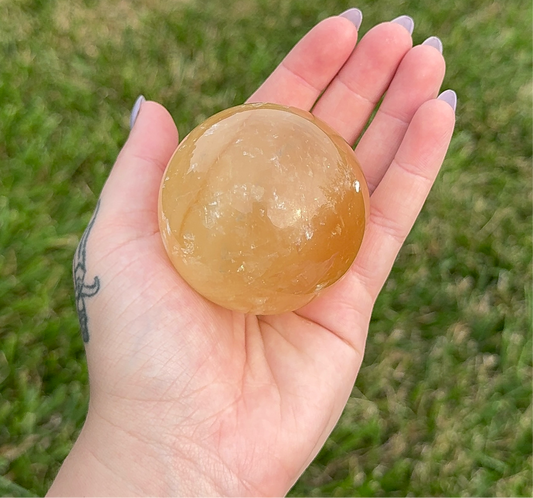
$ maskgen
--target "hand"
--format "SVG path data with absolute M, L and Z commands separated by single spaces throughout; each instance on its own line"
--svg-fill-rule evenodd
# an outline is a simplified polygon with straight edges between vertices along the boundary
M 351 391 L 362 360 L 372 307 L 400 248 L 416 218 L 443 161 L 454 126 L 453 93 L 436 100 L 444 74 L 444 60 L 439 50 L 429 44 L 412 48 L 411 34 L 400 23 L 386 22 L 371 29 L 356 46 L 357 30 L 353 23 L 341 16 L 324 20 L 308 33 L 249 100 L 268 101 L 309 109 L 354 144 L 384 93 L 383 103 L 355 149 L 372 191 L 369 223 L 361 251 L 345 279 L 303 309 L 277 316 L 250 316 L 229 311 L 207 301 L 187 286 L 169 263 L 160 239 L 157 218 L 157 195 L 163 171 L 178 142 L 177 130 L 167 110 L 153 102 L 144 102 L 131 133 L 102 192 L 98 208 L 79 247 L 75 262 L 77 302 L 86 343 L 91 395 L 87 421 L 49 494 L 84 495 L 284 495 L 314 457 L 335 425 Z

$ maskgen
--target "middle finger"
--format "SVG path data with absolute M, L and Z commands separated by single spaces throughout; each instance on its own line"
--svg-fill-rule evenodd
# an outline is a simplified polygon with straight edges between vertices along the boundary
M 387 89 L 402 59 L 412 45 L 412 40 L 410 34 L 405 27 L 395 22 L 385 22 L 371 29 L 361 40 L 348 60 L 313 108 L 313 114 L 327 123 L 343 137 L 348 143 L 353 144 L 362 131 L 377 104 Z

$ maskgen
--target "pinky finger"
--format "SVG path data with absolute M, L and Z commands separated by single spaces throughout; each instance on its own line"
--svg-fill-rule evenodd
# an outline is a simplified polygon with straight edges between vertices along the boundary
M 367 287 L 375 300 L 388 275 L 395 259 L 414 223 L 428 195 L 442 164 L 448 148 L 454 128 L 456 97 L 453 91 L 448 90 L 435 99 L 426 102 L 418 110 L 413 118 L 391 165 L 371 197 L 369 223 L 361 251 L 356 259 L 354 271 Z

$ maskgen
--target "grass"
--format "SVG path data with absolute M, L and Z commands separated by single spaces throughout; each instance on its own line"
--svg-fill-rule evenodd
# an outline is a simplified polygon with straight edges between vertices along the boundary
M 416 19 L 415 44 L 436 33 L 443 40 L 448 69 L 444 87 L 456 89 L 459 97 L 457 129 L 444 169 L 376 305 L 364 365 L 342 419 L 319 455 L 290 493 L 294 496 L 532 496 L 531 184 L 531 3 L 526 1 L 418 2 L 413 0 L 361 1 L 357 6 L 364 11 L 363 32 L 376 23 L 407 13 Z M 301 36 L 319 20 L 353 6 L 344 1 L 322 0 L 188 1 L 0 0 L 0 373 L 0 495 L 44 495 L 83 423 L 88 398 L 87 371 L 75 311 L 70 271 L 73 253 L 108 173 L 126 137 L 130 109 L 139 93 L 161 102 L 172 112 L 182 135 L 217 110 L 243 102 Z

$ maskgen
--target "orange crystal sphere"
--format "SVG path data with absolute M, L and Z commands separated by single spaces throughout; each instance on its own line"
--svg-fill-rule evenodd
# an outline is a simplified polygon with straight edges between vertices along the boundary
M 322 290 L 340 279 L 352 264 L 362 242 L 369 205 L 368 189 L 361 169 L 350 146 L 327 125 L 306 111 L 272 104 L 245 104 L 221 112 L 209 118 L 195 129 L 182 141 L 168 164 L 161 186 L 159 200 L 159 218 L 161 235 L 170 260 L 184 280 L 202 296 L 228 309 L 255 314 L 277 314 L 297 309 L 308 303 Z

